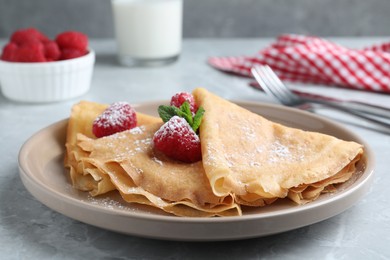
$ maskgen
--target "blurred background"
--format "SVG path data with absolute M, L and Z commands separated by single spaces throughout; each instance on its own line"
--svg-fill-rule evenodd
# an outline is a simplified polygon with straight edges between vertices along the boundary
M 183 34 L 185 38 L 199 38 L 266 37 L 274 37 L 282 33 L 310 34 L 320 36 L 390 36 L 390 0 L 235 0 L 184 0 Z M 92 38 L 114 38 L 112 15 L 110 0 L 0 0 L 0 38 L 6 38 L 17 29 L 28 27 L 36 27 L 50 37 L 54 37 L 57 33 L 67 30 L 78 30 L 87 34 Z

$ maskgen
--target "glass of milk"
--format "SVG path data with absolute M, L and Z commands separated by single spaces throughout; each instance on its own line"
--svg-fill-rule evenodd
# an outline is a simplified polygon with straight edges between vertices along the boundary
M 179 56 L 181 50 L 182 34 L 182 20 L 183 0 L 111 0 L 112 5 L 115 29 L 118 51 L 118 60 L 120 64 L 127 66 L 155 66 L 170 63 L 176 60 Z

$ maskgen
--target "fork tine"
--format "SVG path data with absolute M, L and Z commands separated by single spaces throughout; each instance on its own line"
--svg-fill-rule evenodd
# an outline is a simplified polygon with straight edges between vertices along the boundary
M 282 103 L 291 105 L 290 104 L 295 100 L 292 100 L 290 95 L 283 90 L 283 86 L 280 86 L 280 84 L 284 84 L 279 80 L 279 82 L 275 81 L 273 76 L 276 76 L 271 69 L 267 66 L 264 66 L 259 68 L 262 72 L 263 79 L 271 90 L 273 91 L 276 98 L 280 100 Z
M 273 96 L 273 94 L 270 90 L 267 85 L 264 81 L 260 73 L 262 72 L 259 70 L 259 66 L 255 66 L 251 68 L 251 71 L 256 80 L 264 91 L 268 94 Z
M 252 72 L 256 79 L 259 83 L 266 93 L 272 96 L 276 99 L 283 104 L 290 105 L 289 102 L 292 102 L 291 101 L 290 97 L 285 95 L 284 92 L 279 90 L 279 87 L 275 87 L 274 85 L 276 85 L 272 78 L 269 78 L 269 73 L 265 68 L 267 67 L 263 66 L 255 66 L 252 68 Z
M 279 100 L 278 96 L 277 95 L 272 88 L 269 87 L 269 83 L 265 81 L 264 74 L 260 68 L 259 66 L 255 66 L 251 68 L 251 71 L 253 75 L 264 91 L 265 92 L 269 95 L 273 97 L 278 100 Z
M 293 102 L 298 102 L 300 99 L 285 85 L 270 67 L 266 65 L 265 67 L 264 65 L 264 71 L 268 72 L 266 73 L 265 73 L 273 84 L 272 85 L 275 89 L 276 87 L 279 92 L 279 93 Z

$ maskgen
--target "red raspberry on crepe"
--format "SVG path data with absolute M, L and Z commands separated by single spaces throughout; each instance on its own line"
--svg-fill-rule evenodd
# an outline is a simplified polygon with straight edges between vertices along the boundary
M 201 147 L 200 140 L 198 136 L 184 118 L 177 116 L 173 116 L 170 120 L 163 125 L 154 135 L 153 140 L 155 148 L 163 153 L 167 156 L 174 159 L 189 163 L 199 161 L 201 158 Z
M 197 110 L 198 109 L 193 96 L 192 94 L 185 92 L 181 92 L 176 94 L 171 98 L 170 105 L 173 106 L 180 108 L 181 105 L 186 101 L 190 104 L 190 108 L 192 113 L 195 114 Z
M 101 115 L 97 117 L 93 123 L 93 133 L 96 137 L 100 138 L 101 137 L 110 135 L 136 127 L 137 121 L 136 113 L 133 107 L 129 104 L 125 102 L 115 102 L 108 107 Z
M 201 148 L 200 139 L 197 133 L 199 127 L 205 110 L 201 107 L 197 108 L 197 106 L 192 95 L 188 93 L 178 93 L 172 97 L 171 106 L 160 105 L 158 109 L 158 112 L 160 116 L 165 123 L 155 134 L 153 140 L 155 149 L 161 152 L 170 158 L 189 163 L 195 162 L 201 160 Z M 196 114 L 192 109 L 196 108 Z

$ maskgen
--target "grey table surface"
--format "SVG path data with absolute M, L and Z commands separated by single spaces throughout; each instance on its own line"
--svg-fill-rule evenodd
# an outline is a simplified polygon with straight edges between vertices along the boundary
M 373 131 L 368 124 L 334 111 L 322 109 L 316 112 L 339 122 L 362 137 L 373 149 L 376 159 L 376 172 L 374 181 L 368 194 L 356 204 L 339 215 L 315 224 L 272 236 L 237 241 L 205 242 L 162 241 L 121 234 L 109 231 L 73 220 L 48 208 L 35 199 L 24 187 L 18 173 L 18 153 L 23 143 L 34 133 L 47 126 L 68 116 L 72 105 L 81 99 L 107 103 L 124 100 L 134 103 L 164 99 L 169 99 L 172 94 L 181 91 L 189 91 L 198 86 L 202 86 L 227 99 L 256 101 L 257 102 L 274 102 L 272 99 L 248 86 L 249 79 L 225 74 L 208 66 L 206 61 L 209 56 L 219 56 L 250 55 L 269 44 L 273 39 L 184 39 L 182 57 L 175 63 L 164 67 L 146 68 L 128 68 L 119 66 L 115 60 L 115 43 L 112 39 L 91 41 L 91 46 L 96 50 L 97 58 L 91 88 L 87 94 L 79 98 L 58 103 L 42 104 L 33 104 L 15 103 L 0 95 L 0 154 L 0 259 L 214 259 L 390 259 L 390 202 L 388 189 L 390 182 L 389 162 L 390 154 L 390 136 Z M 293 87 L 309 90 L 308 91 L 369 101 L 379 104 L 390 106 L 390 95 L 353 91 L 322 86 L 307 86 L 293 85 Z M 351 47 L 360 47 L 387 40 L 387 38 L 333 38 L 336 42 Z

